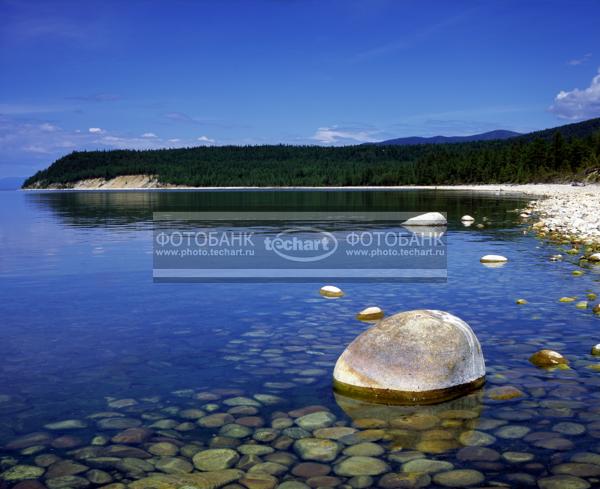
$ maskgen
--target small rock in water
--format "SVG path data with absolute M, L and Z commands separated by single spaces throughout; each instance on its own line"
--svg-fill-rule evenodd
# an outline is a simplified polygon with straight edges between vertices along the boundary
M 597 299 L 597 294 L 593 293 L 588 293 L 586 297 L 588 300 L 593 301 Z
M 553 350 L 544 349 L 537 352 L 530 357 L 529 361 L 536 366 L 545 368 L 550 367 L 561 365 L 567 365 L 568 361 L 563 355 Z
M 560 254 L 555 254 L 557 255 L 553 255 L 550 257 L 550 261 L 559 261 L 563 259 L 563 256 Z
M 529 302 L 525 299 L 520 298 L 522 299 L 516 299 L 516 304 L 521 305 L 529 304 L 527 303 Z
M 472 222 L 476 220 L 472 217 L 473 216 L 468 215 L 465 215 L 461 217 L 461 221 L 464 222 Z
M 364 309 L 357 314 L 356 319 L 363 321 L 369 321 L 382 319 L 384 317 L 384 313 L 382 309 L 376 306 L 372 306 Z
M 495 255 L 492 254 L 488 255 L 484 255 L 480 260 L 481 263 L 503 263 L 508 261 L 509 260 L 505 257 L 501 255 Z
M 569 303 L 574 302 L 576 301 L 576 297 L 572 297 L 566 296 L 565 297 L 561 297 L 559 300 L 559 302 L 564 303 Z
M 15 465 L 9 469 L 4 472 L 0 474 L 0 479 L 11 482 L 19 481 L 29 479 L 36 479 L 44 474 L 45 469 L 39 467 L 27 465 Z
M 80 420 L 74 419 L 67 420 L 51 423 L 44 425 L 45 428 L 51 430 L 55 431 L 59 431 L 77 429 L 82 429 L 87 427 L 87 424 Z
M 587 309 L 588 307 L 588 302 L 586 301 L 579 301 L 575 306 L 576 308 L 581 309 Z
M 591 354 L 596 356 L 600 356 L 600 343 L 595 345 L 594 345 L 591 350 Z
M 490 399 L 497 400 L 508 400 L 517 398 L 525 396 L 524 392 L 517 388 L 512 386 L 499 386 L 488 390 L 487 394 Z
M 225 448 L 223 449 L 210 449 L 197 453 L 193 458 L 193 463 L 196 468 L 201 471 L 215 471 L 228 469 L 234 466 L 238 461 L 240 457 L 235 450 Z
M 339 288 L 335 286 L 331 285 L 328 285 L 321 287 L 320 292 L 321 295 L 328 298 L 336 298 L 341 297 L 344 295 L 343 291 Z
M 596 304 L 593 308 L 593 312 L 596 314 L 600 314 L 600 304 Z
M 600 253 L 594 253 L 588 257 L 588 261 L 596 262 L 600 262 Z
M 430 212 L 410 218 L 402 223 L 403 225 L 412 226 L 446 226 L 447 222 L 446 217 L 442 214 L 438 212 Z

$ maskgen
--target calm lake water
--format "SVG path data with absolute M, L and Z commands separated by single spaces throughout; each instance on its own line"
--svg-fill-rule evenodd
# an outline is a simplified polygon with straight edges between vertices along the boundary
M 600 486 L 600 362 L 588 353 L 600 339 L 600 318 L 587 309 L 558 301 L 563 295 L 585 300 L 588 293 L 599 292 L 600 269 L 578 267 L 578 255 L 564 254 L 566 247 L 545 243 L 528 234 L 515 209 L 526 204 L 526 198 L 453 192 L 416 191 L 251 191 L 245 192 L 0 192 L 0 346 L 0 457 L 1 487 L 11 487 L 23 479 L 38 479 L 51 489 L 93 487 L 117 483 L 137 488 L 214 487 L 272 487 L 290 480 L 286 487 L 513 487 L 580 488 Z M 345 297 L 328 301 L 318 294 L 321 283 L 232 284 L 216 283 L 158 284 L 152 281 L 152 213 L 158 211 L 364 210 L 437 211 L 448 212 L 448 283 L 344 283 Z M 366 405 L 334 396 L 330 384 L 334 363 L 347 344 L 370 325 L 355 320 L 355 313 L 367 306 L 379 305 L 387 314 L 421 308 L 446 310 L 464 319 L 475 331 L 483 347 L 487 368 L 487 386 L 473 394 L 441 405 L 406 408 Z M 542 347 L 558 350 L 570 360 L 571 370 L 542 371 L 529 363 L 528 357 Z M 491 400 L 485 393 L 499 384 L 520 388 L 524 396 L 506 401 Z M 505 267 L 490 270 L 478 262 L 483 254 L 502 254 L 510 260 Z M 458 222 L 463 213 L 488 220 L 483 228 L 465 227 Z M 211 469 L 212 481 L 192 470 L 192 462 L 201 470 Z M 550 255 L 562 252 L 565 260 L 551 263 Z M 129 427 L 131 436 L 110 439 Z M 520 297 L 529 304 L 516 305 Z

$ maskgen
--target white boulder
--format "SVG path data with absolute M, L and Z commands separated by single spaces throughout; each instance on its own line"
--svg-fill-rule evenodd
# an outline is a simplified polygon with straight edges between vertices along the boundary
M 320 293 L 321 295 L 328 298 L 336 298 L 341 297 L 344 295 L 343 291 L 339 288 L 335 286 L 331 285 L 326 285 L 322 287 L 321 286 Z
M 481 263 L 504 263 L 508 261 L 509 260 L 505 257 L 501 255 L 495 255 L 489 254 L 491 255 L 486 255 L 480 258 Z
M 438 212 L 431 212 L 423 214 L 407 219 L 402 225 L 409 226 L 447 226 L 447 221 L 446 217 L 442 214 Z
M 363 321 L 369 321 L 378 320 L 384 317 L 384 311 L 380 308 L 376 306 L 371 306 L 362 310 L 357 314 L 356 318 Z
M 334 389 L 345 395 L 385 402 L 389 401 L 412 402 L 439 402 L 455 397 L 482 385 L 485 377 L 485 364 L 480 344 L 472 330 L 464 321 L 446 312 L 435 310 L 414 310 L 393 315 L 381 321 L 357 337 L 346 349 L 339 358 L 334 369 Z

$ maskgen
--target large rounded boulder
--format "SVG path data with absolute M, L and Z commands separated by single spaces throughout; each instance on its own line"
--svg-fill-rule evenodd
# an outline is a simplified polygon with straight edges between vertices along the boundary
M 467 323 L 449 313 L 435 310 L 414 310 L 393 315 L 381 321 L 357 337 L 346 349 L 339 358 L 334 369 L 334 390 L 345 395 L 380 402 L 415 403 L 436 403 L 457 397 L 483 385 L 485 378 L 485 364 L 479 341 Z

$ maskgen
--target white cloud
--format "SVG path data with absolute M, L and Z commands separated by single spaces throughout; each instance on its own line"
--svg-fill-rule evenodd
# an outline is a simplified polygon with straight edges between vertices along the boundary
M 561 91 L 556 95 L 553 105 L 550 106 L 549 110 L 561 118 L 573 120 L 578 120 L 596 117 L 600 116 L 600 67 L 598 73 L 592 80 L 590 86 L 581 90 L 576 88 L 570 91 Z
M 373 131 L 361 129 L 356 130 L 350 129 L 340 128 L 337 126 L 330 127 L 319 127 L 312 139 L 324 144 L 351 143 L 362 143 L 371 141 L 374 139 L 374 135 Z
M 168 139 L 168 142 L 171 143 L 177 143 L 181 141 L 181 139 L 179 138 L 171 138 L 173 139 Z
M 204 135 L 197 138 L 197 141 L 209 144 L 214 144 L 215 142 L 215 140 Z
M 141 135 L 142 138 L 156 138 L 158 137 L 155 133 L 151 132 L 146 132 Z
M 40 125 L 40 129 L 43 131 L 48 132 L 53 132 L 58 130 L 59 128 L 56 126 L 52 124 L 48 123 L 44 123 Z
M 578 58 L 572 59 L 567 62 L 568 65 L 573 66 L 577 66 L 585 63 L 591 58 L 592 54 L 593 53 L 587 53 L 580 58 Z
M 100 134 L 104 132 L 101 128 L 95 127 L 91 127 L 88 129 L 89 133 L 96 134 Z

